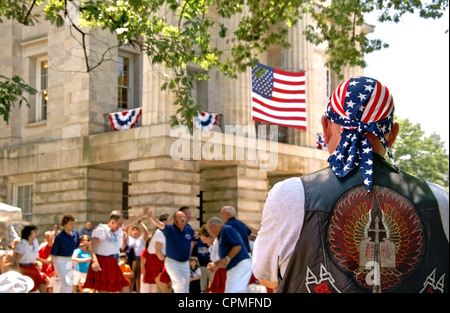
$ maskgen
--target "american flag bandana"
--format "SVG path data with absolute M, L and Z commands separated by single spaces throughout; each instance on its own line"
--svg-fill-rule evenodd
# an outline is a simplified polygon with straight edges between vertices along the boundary
M 361 170 L 365 187 L 370 193 L 373 183 L 373 162 L 372 147 L 369 141 L 365 136 L 365 132 L 371 132 L 379 139 L 384 146 L 393 165 L 398 170 L 390 149 L 384 137 L 391 129 L 393 124 L 394 108 L 394 104 L 392 96 L 387 88 L 375 79 L 364 77 L 353 77 L 341 84 L 333 93 L 330 98 L 325 114 L 331 122 L 341 125 L 341 139 L 338 146 L 328 159 L 330 165 L 335 174 L 339 177 L 344 177 L 351 171 L 359 166 Z

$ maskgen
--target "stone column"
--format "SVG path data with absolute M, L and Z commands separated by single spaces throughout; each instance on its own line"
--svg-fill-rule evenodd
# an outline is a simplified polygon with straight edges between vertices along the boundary
M 219 167 L 205 168 L 201 171 L 202 181 L 203 198 L 204 222 L 213 216 L 219 216 L 220 211 L 223 206 L 233 206 L 237 212 L 237 218 L 251 225 L 259 228 L 259 223 L 262 216 L 262 211 L 268 190 L 267 172 L 256 168 L 249 167 L 244 164 Z
M 0 176 L 0 202 L 6 203 L 7 191 L 7 186 L 6 177 L 4 177 Z
M 177 161 L 173 160 L 170 156 L 156 156 L 129 162 L 129 198 L 130 214 L 139 214 L 145 206 L 155 206 L 154 215 L 158 217 L 165 212 L 171 214 L 183 206 L 189 206 L 192 210 L 192 217 L 191 224 L 194 228 L 198 228 L 198 223 L 196 220 L 198 215 L 195 209 L 199 204 L 199 185 L 200 177 L 198 171 L 198 166 L 196 161 L 181 160 Z
M 218 216 L 222 207 L 228 205 L 235 207 L 237 207 L 237 196 L 238 192 L 237 187 L 237 170 L 235 165 L 231 165 L 227 166 L 209 167 L 201 170 L 201 174 L 203 197 L 203 207 L 204 213 L 203 218 L 203 222 L 206 223 L 208 219 L 214 216 Z
M 307 131 L 291 128 L 288 129 L 288 143 L 301 146 L 310 145 L 312 141 L 311 136 L 308 136 L 308 131 L 310 127 L 310 120 L 315 117 L 311 113 L 310 100 L 313 93 L 312 91 L 314 86 L 312 86 L 310 77 L 312 66 L 312 45 L 308 42 L 303 34 L 304 27 L 310 23 L 310 16 L 303 16 L 296 26 L 289 28 L 288 33 L 288 41 L 292 46 L 288 49 L 282 49 L 281 62 L 281 69 L 284 70 L 293 72 L 304 71 L 306 72 L 306 105 Z
M 88 168 L 74 168 L 62 170 L 40 172 L 36 174 L 34 191 L 33 218 L 33 223 L 37 225 L 41 228 L 41 236 L 45 231 L 50 230 L 53 224 L 60 224 L 62 215 L 66 213 L 74 215 L 78 220 L 84 220 L 86 215 L 88 195 L 87 184 Z
M 238 74 L 236 79 L 229 78 L 218 72 L 216 72 L 215 86 L 215 95 L 214 102 L 218 104 L 223 114 L 223 125 L 238 125 L 245 126 L 252 123 L 251 118 L 251 70 L 248 68 L 246 72 Z M 236 38 L 232 31 L 236 28 L 242 16 L 234 16 L 229 19 L 220 20 L 218 23 L 224 23 L 229 30 L 226 38 L 218 40 L 218 48 L 226 53 L 231 50 L 231 48 L 236 42 Z
M 143 80 L 142 103 L 142 125 L 151 125 L 165 123 L 169 123 L 171 115 L 175 114 L 177 107 L 173 103 L 173 96 L 168 90 L 162 91 L 161 87 L 169 78 L 171 73 L 161 65 L 152 65 L 145 56 L 143 59 Z
M 81 167 L 54 171 L 42 172 L 36 174 L 35 192 L 33 212 L 33 223 L 44 226 L 42 234 L 54 223 L 59 225 L 64 214 L 71 214 L 75 216 L 76 220 L 75 228 L 79 229 L 83 226 L 85 221 L 89 220 L 95 223 L 106 223 L 109 215 L 112 210 L 121 210 L 122 196 L 122 171 L 118 170 L 104 169 L 89 167 Z
M 260 225 L 259 225 L 262 218 L 262 212 L 267 195 L 268 189 L 267 171 L 261 170 L 259 168 L 247 167 L 244 165 L 239 165 L 237 168 L 237 218 L 250 225 L 259 229 Z

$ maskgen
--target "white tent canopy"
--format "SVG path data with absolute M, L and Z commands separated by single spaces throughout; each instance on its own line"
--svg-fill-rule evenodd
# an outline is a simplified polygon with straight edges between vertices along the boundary
M 21 223 L 22 221 L 22 212 L 20 208 L 8 205 L 0 202 L 0 222 L 11 224 L 17 223 Z

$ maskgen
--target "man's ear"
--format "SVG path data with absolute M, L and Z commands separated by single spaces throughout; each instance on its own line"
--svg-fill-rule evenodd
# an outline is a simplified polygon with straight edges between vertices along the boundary
M 322 125 L 324 138 L 325 144 L 328 144 L 331 133 L 331 127 L 330 129 L 331 122 L 324 114 L 321 119 L 321 123 Z
M 390 132 L 387 134 L 386 135 L 386 140 L 390 148 L 391 148 L 396 139 L 397 136 L 399 131 L 399 124 L 396 122 L 394 122 Z

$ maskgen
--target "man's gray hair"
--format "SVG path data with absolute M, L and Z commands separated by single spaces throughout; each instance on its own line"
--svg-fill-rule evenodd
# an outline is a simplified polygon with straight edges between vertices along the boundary
M 234 217 L 236 216 L 236 211 L 234 207 L 232 206 L 224 206 L 222 209 L 222 211 L 227 213 Z
M 207 223 L 211 225 L 211 224 L 214 225 L 222 225 L 223 223 L 222 219 L 218 217 L 211 217 L 208 221 Z

